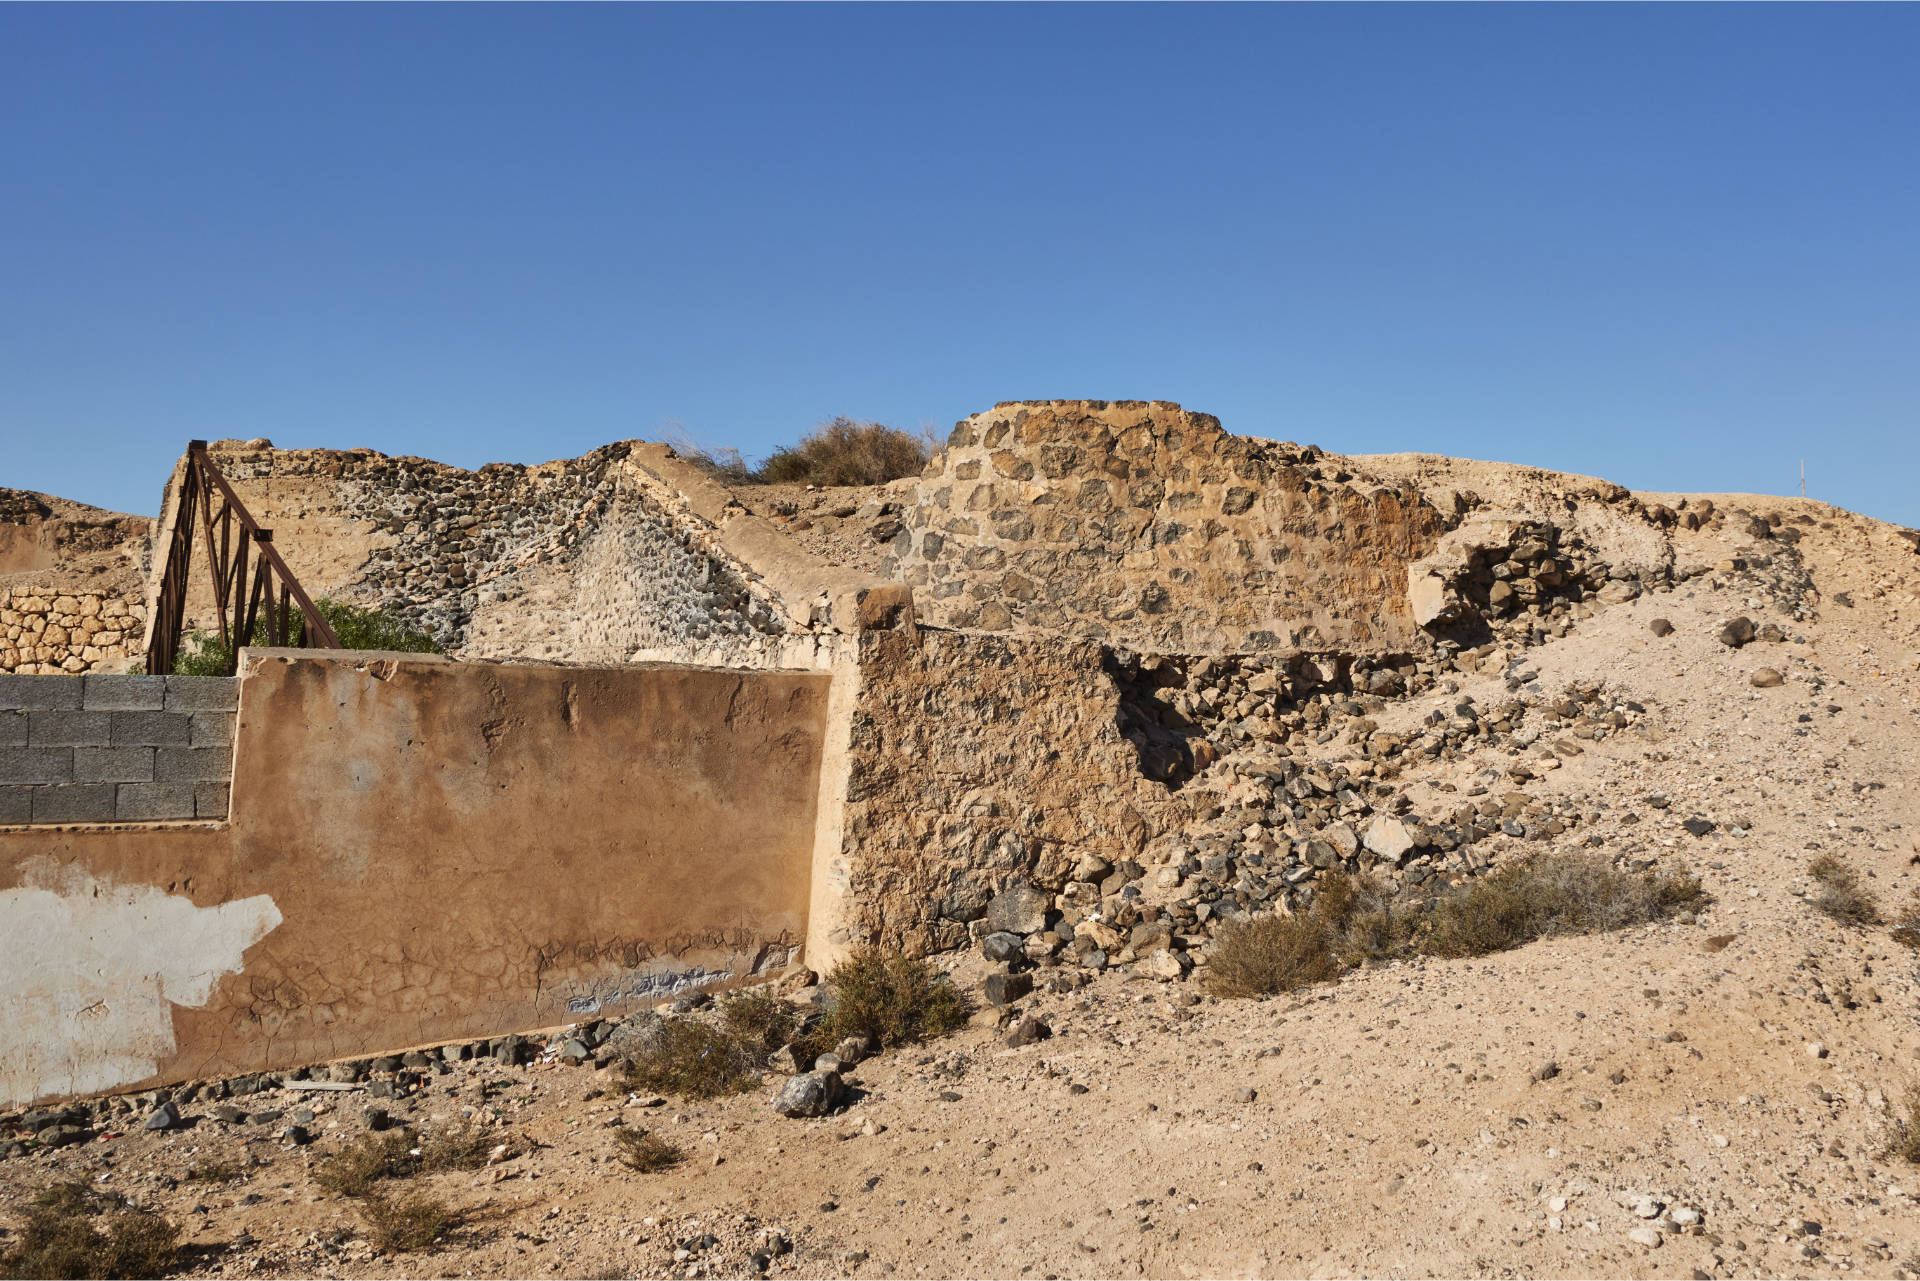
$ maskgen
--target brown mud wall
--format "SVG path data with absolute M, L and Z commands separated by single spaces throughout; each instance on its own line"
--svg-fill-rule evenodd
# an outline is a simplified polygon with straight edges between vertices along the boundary
M 0 1104 L 240 1073 L 557 1024 L 641 1007 L 689 987 L 719 985 L 785 964 L 804 939 L 828 676 L 652 667 L 606 670 L 458 664 L 409 658 L 253 651 L 241 695 L 230 822 L 0 830 L 0 1087 Z

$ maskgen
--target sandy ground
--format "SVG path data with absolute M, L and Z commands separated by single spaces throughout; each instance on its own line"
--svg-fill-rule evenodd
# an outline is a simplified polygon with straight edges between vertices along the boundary
M 458 1064 L 394 1114 L 426 1122 L 490 1114 L 513 1155 L 488 1170 L 415 1180 L 468 1213 L 453 1237 L 433 1254 L 375 1256 L 353 1206 L 315 1187 L 309 1168 L 358 1129 L 362 1095 L 339 1095 L 305 1148 L 203 1117 L 190 1131 L 126 1136 L 0 1163 L 0 1192 L 10 1203 L 56 1178 L 85 1177 L 161 1211 L 185 1227 L 195 1274 L 230 1276 L 756 1276 L 836 1276 L 1771 1276 L 1920 1274 L 1920 1169 L 1880 1156 L 1900 1100 L 1920 1079 L 1920 958 L 1880 928 L 1841 927 L 1804 902 L 1811 859 L 1833 853 L 1859 871 L 1890 916 L 1920 887 L 1920 685 L 1910 627 L 1919 562 L 1871 523 L 1819 508 L 1832 527 L 1800 548 L 1823 595 L 1818 620 L 1785 627 L 1805 639 L 1729 650 L 1714 635 L 1733 613 L 1768 618 L 1736 579 L 1702 579 L 1610 609 L 1525 657 L 1545 690 L 1594 679 L 1647 705 L 1646 732 L 1613 735 L 1524 787 L 1541 796 L 1576 798 L 1597 817 L 1576 830 L 1698 872 L 1715 901 L 1699 919 L 1604 936 L 1550 940 L 1486 959 L 1397 963 L 1284 998 L 1217 1002 L 1196 985 L 1102 976 L 1081 990 L 1021 1002 L 1053 1025 L 1053 1039 L 1011 1050 L 985 1021 L 934 1045 L 890 1053 L 851 1072 L 860 1096 L 842 1117 L 785 1120 L 767 1106 L 776 1084 L 718 1104 L 642 1106 L 592 1068 Z M 680 1142 L 692 1158 L 667 1173 L 638 1175 L 614 1163 L 612 1128 L 622 1117 Z M 1406 716 L 1508 691 L 1490 675 L 1413 700 Z M 232 1184 L 174 1183 L 196 1162 L 251 1161 Z M 1785 684 L 1760 690 L 1748 678 L 1761 665 L 1781 670 Z M 1696 814 L 1718 825 L 1703 838 L 1679 826 Z M 976 981 L 984 963 L 969 957 L 958 977 Z M 288 1094 L 249 1106 L 298 1107 Z

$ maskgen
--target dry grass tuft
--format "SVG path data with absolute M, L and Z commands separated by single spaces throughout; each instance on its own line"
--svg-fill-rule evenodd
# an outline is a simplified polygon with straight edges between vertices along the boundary
M 1902 1114 L 1896 1119 L 1890 1139 L 1883 1153 L 1883 1159 L 1904 1161 L 1909 1164 L 1920 1165 L 1920 1086 L 1908 1089 L 1901 1107 Z
M 145 1278 L 162 1276 L 177 1264 L 178 1228 L 159 1216 L 98 1195 L 77 1183 L 64 1183 L 47 1188 L 32 1199 L 15 1244 L 0 1256 L 0 1277 L 66 1279 L 77 1278 Z
M 360 1211 L 366 1223 L 371 1243 L 382 1253 L 407 1253 L 427 1249 L 440 1239 L 457 1221 L 457 1215 L 443 1200 L 415 1195 L 392 1198 L 371 1191 L 361 1198 Z
M 1224 925 L 1211 950 L 1207 982 L 1211 991 L 1221 996 L 1242 997 L 1280 993 L 1337 977 L 1342 968 L 1332 951 L 1332 933 L 1324 920 L 1308 912 L 1291 915 L 1268 915 Z
M 932 453 L 933 441 L 879 423 L 836 417 L 802 439 L 798 446 L 777 448 L 754 476 L 760 483 L 832 486 L 876 485 L 922 472 Z
M 658 1172 L 680 1164 L 686 1157 L 680 1147 L 643 1129 L 623 1128 L 615 1133 L 617 1159 L 629 1168 L 644 1173 Z
M 1909 948 L 1920 950 L 1920 889 L 1916 889 L 1896 920 L 1891 935 L 1894 940 Z
M 190 1166 L 183 1175 L 183 1181 L 188 1183 L 213 1184 L 231 1182 L 242 1174 L 241 1167 L 234 1163 L 222 1161 L 203 1161 Z
M 868 946 L 857 951 L 826 977 L 837 1003 L 816 1035 L 821 1043 L 829 1046 L 847 1036 L 864 1035 L 889 1048 L 938 1037 L 964 1025 L 972 1010 L 965 995 L 924 959 Z
M 1704 905 L 1708 897 L 1692 875 L 1639 876 L 1616 870 L 1602 856 L 1552 853 L 1511 866 L 1424 903 L 1392 896 L 1373 880 L 1334 874 L 1323 879 L 1310 909 L 1287 916 L 1267 916 L 1225 925 L 1210 955 L 1208 986 L 1220 996 L 1250 996 L 1276 993 L 1335 978 L 1349 966 L 1415 954 L 1454 958 L 1489 954 L 1552 935 L 1599 932 L 1640 924 Z
M 1472 957 L 1505 950 L 1548 936 L 1603 932 L 1639 925 L 1705 904 L 1707 897 L 1698 880 L 1686 873 L 1641 876 L 1617 870 L 1601 855 L 1554 854 L 1511 865 L 1438 898 L 1414 945 L 1418 951 L 1447 958 Z
M 743 1092 L 757 1083 L 766 1052 L 724 1028 L 694 1020 L 681 1019 L 664 1022 L 654 1043 L 628 1060 L 625 1083 L 629 1089 L 658 1091 L 692 1099 L 714 1098 Z
M 319 1164 L 312 1177 L 322 1188 L 348 1198 L 366 1197 L 379 1181 L 405 1179 L 423 1172 L 478 1169 L 485 1164 L 487 1152 L 498 1138 L 476 1130 L 418 1132 L 408 1128 L 361 1136 Z
M 1821 889 L 1821 893 L 1810 901 L 1814 907 L 1839 923 L 1859 927 L 1875 926 L 1882 923 L 1882 917 L 1876 901 L 1860 883 L 1857 873 L 1832 855 L 1821 854 L 1809 866 L 1809 874 Z
M 728 1033 L 765 1054 L 774 1051 L 790 1041 L 799 1027 L 800 1017 L 792 1005 L 771 992 L 755 991 L 727 998 L 720 1007 L 721 1023 Z

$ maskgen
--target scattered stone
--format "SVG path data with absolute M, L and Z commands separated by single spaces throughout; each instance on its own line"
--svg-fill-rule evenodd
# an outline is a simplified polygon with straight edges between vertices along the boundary
M 829 1115 L 842 1099 L 845 1089 L 842 1079 L 836 1071 L 814 1071 L 793 1076 L 787 1081 L 774 1101 L 773 1109 L 780 1114 L 792 1118 L 819 1117 Z
M 1652 1227 L 1642 1226 L 1632 1230 L 1627 1234 L 1630 1240 L 1649 1249 L 1659 1249 L 1663 1244 L 1663 1236 L 1660 1231 Z
M 1024 997 L 1032 991 L 1033 981 L 1030 973 L 995 973 L 988 976 L 983 985 L 984 998 L 992 1005 L 999 1006 L 1007 1005 Z
M 1782 674 L 1776 669 L 1769 667 L 1762 667 L 1755 670 L 1750 677 L 1750 684 L 1757 688 L 1772 688 L 1781 686 L 1784 682 Z
M 143 1124 L 143 1128 L 150 1131 L 162 1131 L 170 1129 L 178 1125 L 180 1121 L 180 1114 L 177 1107 L 171 1101 L 162 1104 L 148 1115 Z
M 1670 620 L 1661 617 L 1650 620 L 1650 629 L 1655 636 L 1663 638 L 1671 634 L 1675 629 Z
M 1703 837 L 1716 830 L 1716 825 L 1712 822 L 1695 816 L 1684 821 L 1682 825 L 1687 832 L 1696 837 Z
M 1752 621 L 1744 616 L 1739 616 L 1726 623 L 1718 634 L 1719 642 L 1731 648 L 1739 648 L 1755 640 L 1756 626 Z
M 1047 1023 L 1035 1017 L 1029 1016 L 1022 1019 L 1007 1037 L 1005 1043 L 1010 1047 L 1016 1048 L 1032 1044 L 1051 1037 L 1052 1029 Z
M 999 963 L 1008 962 L 1025 957 L 1026 940 L 1021 935 L 1009 932 L 1000 931 L 985 935 L 982 940 L 982 952 L 987 960 Z
M 985 919 L 992 932 L 1025 935 L 1037 933 L 1046 928 L 1046 915 L 1049 903 L 1048 896 L 1025 881 L 1014 881 L 987 903 Z

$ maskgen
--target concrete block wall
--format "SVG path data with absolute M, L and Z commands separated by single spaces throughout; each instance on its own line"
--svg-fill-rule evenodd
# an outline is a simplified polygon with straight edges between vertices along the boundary
M 129 822 L 227 818 L 233 766 L 233 738 L 240 682 L 228 678 L 132 675 L 41 676 L 0 674 L 0 825 Z

